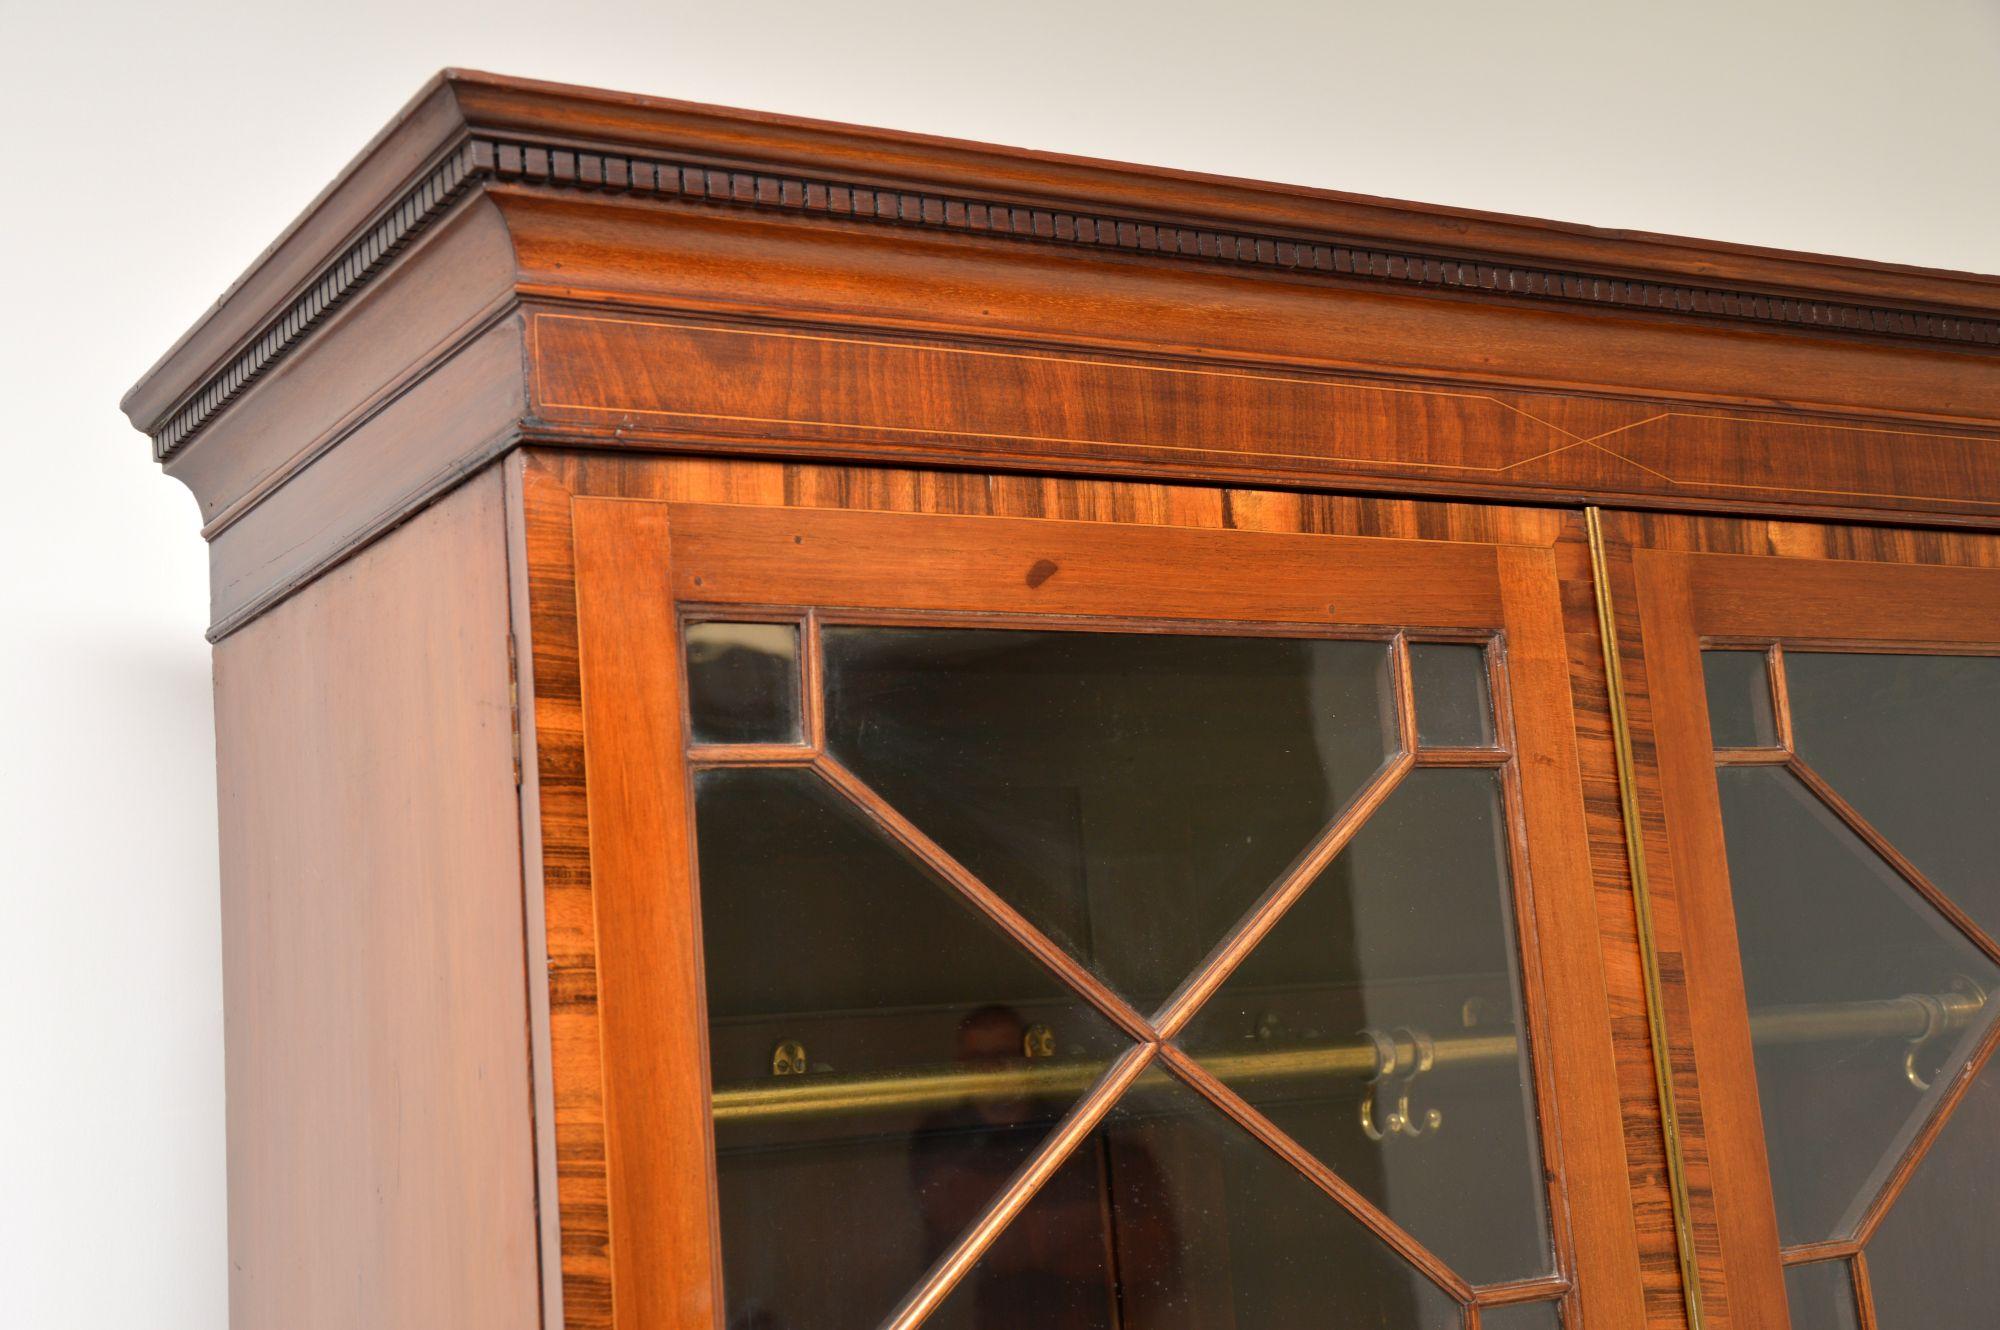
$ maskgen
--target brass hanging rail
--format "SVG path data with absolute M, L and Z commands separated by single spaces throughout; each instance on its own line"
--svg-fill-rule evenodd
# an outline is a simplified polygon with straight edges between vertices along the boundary
M 1105 1066 L 1100 1060 L 1036 1059 L 987 1068 L 949 1065 L 884 1075 L 805 1074 L 717 1087 L 712 1099 L 716 1123 L 733 1125 L 796 1118 L 815 1118 L 879 1112 L 940 1110 L 979 1100 L 1076 1098 L 1098 1079 Z M 1915 1045 L 1968 1027 L 1983 1009 L 1984 999 L 1972 991 L 1853 1002 L 1774 1007 L 1751 1015 L 1752 1038 L 1757 1045 L 1898 1037 Z M 1373 1031 L 1337 1043 L 1261 1048 L 1201 1056 L 1202 1066 L 1225 1082 L 1295 1082 L 1316 1079 L 1380 1080 L 1413 1059 L 1415 1032 L 1399 1028 L 1390 1037 Z M 1446 1035 L 1427 1040 L 1437 1069 L 1500 1065 L 1517 1060 L 1521 1051 L 1516 1034 L 1500 1033 Z

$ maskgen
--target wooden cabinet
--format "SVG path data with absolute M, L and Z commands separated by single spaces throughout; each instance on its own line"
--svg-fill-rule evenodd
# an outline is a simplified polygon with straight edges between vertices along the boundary
M 1991 756 L 2000 727 L 2000 310 L 1995 280 L 1555 225 L 454 73 L 436 79 L 128 397 L 127 411 L 201 503 L 214 559 L 235 1326 L 1191 1329 L 1976 1326 L 1990 1305 L 2000 915 Z
M 1999 1201 L 1983 1153 L 1994 1137 L 1991 995 L 2000 976 L 1996 961 L 1992 742 L 2000 729 L 2000 550 L 1990 535 L 1621 514 L 1611 526 L 1623 558 L 1609 585 L 1633 610 L 1630 646 L 1655 758 L 1640 784 L 1661 805 L 1667 841 L 1650 863 L 1656 887 L 1680 898 L 1690 1046 L 1708 1146 L 1706 1164 L 1725 1295 L 1778 1316 L 1791 1288 L 1793 1324 L 1861 1324 L 1851 1284 L 1880 1326 L 1977 1325 L 1996 1292 L 1987 1227 Z M 1879 1074 L 1900 1051 L 1900 1078 Z

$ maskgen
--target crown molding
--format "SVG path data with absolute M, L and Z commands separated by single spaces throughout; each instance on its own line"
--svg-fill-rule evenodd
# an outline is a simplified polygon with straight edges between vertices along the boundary
M 377 217 L 362 234 L 321 271 L 297 297 L 151 432 L 155 459 L 162 462 L 305 337 L 323 319 L 370 280 L 421 233 L 463 197 L 484 173 L 477 167 L 479 144 L 469 138 Z
M 1461 253 L 1385 247 L 1337 239 L 1221 228 L 1198 218 L 1160 219 L 875 186 L 865 183 L 665 160 L 580 147 L 479 140 L 470 143 L 481 175 L 500 180 L 792 212 L 1181 259 L 1389 281 L 1405 285 L 1720 318 L 1987 347 L 2000 346 L 2000 320 L 1684 282 L 1651 281 L 1618 274 L 1495 261 Z
M 459 99 L 443 146 L 269 314 L 158 412 L 139 407 L 175 369 L 165 360 L 127 397 L 127 409 L 164 462 L 394 260 L 419 234 L 487 183 L 579 191 L 970 236 L 1339 282 L 1373 283 L 1501 302 L 1531 302 L 1824 336 L 1873 338 L 1967 353 L 2000 349 L 2000 317 L 1913 303 L 1852 298 L 1872 277 L 1893 290 L 1946 291 L 2000 309 L 1992 279 L 1615 233 L 1033 154 L 476 75 L 447 74 L 434 81 L 370 152 L 441 96 Z M 1275 216 L 1325 213 L 1331 221 L 1395 222 L 1372 228 L 1409 235 L 1441 231 L 1510 243 L 1515 255 L 1436 243 L 1391 243 L 1314 227 L 1240 224 L 1258 211 Z M 654 152 L 603 142 L 607 119 L 578 110 L 592 99 L 620 108 L 627 122 L 609 127 L 629 137 L 669 137 L 701 152 Z M 1656 266 L 1817 278 L 1820 289 L 1699 279 Z M 897 176 L 920 171 L 959 185 L 986 179 L 1003 190 L 897 183 Z M 1096 206 L 1119 197 L 1173 203 L 1171 210 Z M 524 134 L 465 125 L 473 115 L 517 124 Z M 1048 165 L 1039 198 L 1025 197 L 1026 171 Z M 1597 262 L 1547 262 L 1550 250 L 1566 248 Z M 242 282 L 180 346 L 189 345 L 244 286 Z M 314 208 L 369 165 L 367 153 Z M 802 159 L 841 169 L 797 169 Z

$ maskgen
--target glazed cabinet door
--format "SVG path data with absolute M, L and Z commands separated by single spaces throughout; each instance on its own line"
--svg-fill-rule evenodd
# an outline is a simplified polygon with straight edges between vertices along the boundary
M 1612 525 L 1626 556 L 1631 693 L 1647 720 L 1665 823 L 1665 859 L 1685 936 L 1686 1006 L 1717 1237 L 1709 1272 L 1735 1324 L 1821 1330 L 1965 1330 L 1992 1325 L 2000 1294 L 1993 1201 L 2000 1188 L 2000 1070 L 1989 1066 L 2000 1012 L 2000 808 L 2000 542 L 1989 536 L 1623 516 Z
M 1298 498 L 1039 481 L 1040 516 L 993 512 L 978 482 L 798 496 L 811 476 L 760 489 L 741 469 L 576 494 L 548 534 L 569 523 L 606 1134 L 611 1318 L 618 1325 L 847 1330 L 860 1326 L 1161 1330 L 1327 1326 L 1546 1330 L 1639 1325 L 1638 1267 L 1580 783 L 1558 565 L 1582 555 L 1556 514 L 1343 502 L 1340 525 L 1412 535 L 1313 531 Z

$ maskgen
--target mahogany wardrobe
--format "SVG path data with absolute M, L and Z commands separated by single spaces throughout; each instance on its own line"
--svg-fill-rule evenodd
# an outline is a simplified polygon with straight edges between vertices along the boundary
M 232 1324 L 239 1330 L 1304 1330 L 1976 1330 L 2000 1302 L 2000 523 L 2000 279 L 1442 209 L 450 71 L 431 82 L 127 396 L 126 412 L 200 504 L 211 549 L 226 998 Z

